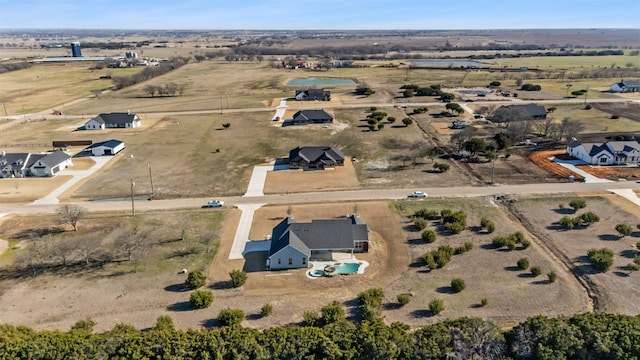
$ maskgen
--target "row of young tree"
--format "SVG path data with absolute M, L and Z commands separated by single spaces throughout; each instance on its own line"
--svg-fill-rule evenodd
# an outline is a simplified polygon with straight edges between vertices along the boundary
M 257 359 L 385 359 L 627 359 L 637 359 L 640 355 L 640 317 L 614 314 L 589 313 L 565 317 L 552 318 L 541 316 L 532 317 L 506 331 L 489 321 L 477 318 L 463 318 L 445 321 L 413 330 L 403 323 L 385 324 L 380 318 L 355 324 L 339 317 L 323 326 L 287 326 L 260 330 L 233 325 L 211 330 L 176 330 L 169 316 L 161 316 L 154 327 L 140 331 L 127 324 L 118 324 L 112 330 L 101 333 L 92 333 L 94 322 L 89 319 L 80 321 L 68 332 L 43 330 L 39 331 L 23 326 L 0 325 L 0 359 Z
M 146 67 L 141 71 L 130 76 L 117 76 L 112 78 L 115 89 L 120 89 L 140 83 L 141 83 L 155 77 L 159 76 L 186 65 L 190 59 L 189 57 L 174 57 L 165 62 L 160 63 L 158 66 L 150 66 Z

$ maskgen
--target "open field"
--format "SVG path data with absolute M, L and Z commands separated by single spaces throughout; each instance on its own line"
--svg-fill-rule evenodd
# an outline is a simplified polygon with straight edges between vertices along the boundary
M 8 114 L 20 114 L 37 112 L 54 107 L 59 107 L 58 111 L 63 111 L 62 104 L 66 102 L 91 95 L 96 91 L 106 90 L 112 87 L 112 80 L 100 80 L 99 76 L 103 74 L 110 74 L 114 76 L 127 76 L 140 71 L 140 68 L 107 69 L 97 70 L 91 70 L 89 64 L 64 63 L 60 64 L 34 65 L 31 68 L 0 74 L 0 81 L 3 85 L 0 89 L 0 96 Z
M 153 223 L 154 231 L 147 237 L 158 242 L 148 254 L 132 263 L 124 262 L 67 274 L 45 274 L 17 281 L 5 277 L 0 284 L 5 311 L 0 312 L 2 323 L 20 323 L 37 328 L 66 329 L 79 319 L 90 316 L 97 322 L 96 330 L 105 330 L 120 322 L 126 322 L 140 328 L 151 326 L 158 315 L 170 314 L 179 328 L 215 326 L 214 318 L 221 308 L 230 307 L 243 309 L 249 316 L 242 325 L 259 328 L 301 322 L 303 311 L 316 310 L 333 300 L 342 301 L 351 317 L 356 312 L 354 300 L 358 292 L 375 286 L 385 289 L 383 314 L 388 322 L 401 321 L 413 326 L 420 326 L 454 316 L 479 316 L 507 325 L 536 314 L 555 315 L 588 311 L 589 306 L 586 296 L 575 281 L 536 241 L 526 250 L 500 251 L 489 246 L 492 236 L 525 229 L 512 223 L 501 208 L 481 199 L 451 200 L 400 201 L 394 207 L 384 202 L 294 205 L 290 208 L 297 221 L 344 216 L 356 208 L 361 219 L 369 225 L 372 245 L 369 253 L 355 256 L 370 263 L 364 275 L 308 279 L 302 270 L 271 272 L 250 272 L 247 284 L 239 289 L 228 288 L 228 271 L 248 266 L 241 260 L 226 260 L 239 214 L 236 210 L 143 214 L 138 219 L 140 235 Z M 208 253 L 169 256 L 192 246 L 201 247 L 196 241 L 205 228 L 220 237 L 217 255 L 208 271 L 208 287 L 214 292 L 215 300 L 210 309 L 195 311 L 189 309 L 187 292 L 180 290 L 184 275 L 175 274 L 181 268 L 198 269 L 212 259 Z M 420 208 L 466 210 L 470 228 L 457 235 L 448 235 L 438 230 L 438 240 L 432 244 L 424 244 L 405 216 Z M 463 255 L 456 255 L 444 268 L 428 272 L 419 258 L 423 253 L 444 244 L 457 246 L 467 241 L 473 242 L 475 248 Z M 268 206 L 256 211 L 249 238 L 262 239 L 287 213 L 288 206 Z M 28 218 L 14 218 L 0 226 L 0 236 L 10 240 L 37 228 L 55 227 L 54 216 L 42 218 L 36 227 Z M 110 214 L 95 214 L 80 223 L 80 237 L 85 231 L 130 226 L 131 219 Z M 544 269 L 537 279 L 514 267 L 520 257 L 528 257 L 531 263 Z M 188 214 L 194 228 L 185 241 L 174 241 L 180 230 L 175 221 Z M 434 297 L 444 299 L 445 312 L 432 318 L 426 315 L 426 304 Z M 489 218 L 497 224 L 497 231 L 492 235 L 474 229 L 482 215 Z M 464 278 L 468 288 L 458 295 L 451 292 L 449 282 L 456 277 Z M 410 303 L 401 309 L 396 306 L 396 294 L 414 293 Z M 274 314 L 267 318 L 254 316 L 266 302 L 274 305 Z M 547 283 L 545 273 L 552 270 L 558 274 L 558 280 L 552 284 Z M 23 292 L 29 292 L 33 301 L 23 302 Z M 487 297 L 489 305 L 479 308 L 480 299 Z M 104 238 L 103 245 L 107 246 L 112 235 Z M 431 223 L 430 228 L 438 229 L 437 224 Z M 21 250 L 12 252 L 18 258 Z
M 553 198 L 521 199 L 514 205 L 525 221 L 526 226 L 544 242 L 555 249 L 570 263 L 573 272 L 592 285 L 599 311 L 629 314 L 637 314 L 637 304 L 635 300 L 640 293 L 640 278 L 626 268 L 636 254 L 635 244 L 640 238 L 640 234 L 636 231 L 630 237 L 620 238 L 615 230 L 615 226 L 620 223 L 635 224 L 640 223 L 640 219 L 637 215 L 637 207 L 630 208 L 636 215 L 620 209 L 608 200 L 616 195 L 605 195 L 601 196 L 584 196 L 588 206 L 579 212 L 591 211 L 600 216 L 600 221 L 588 227 L 562 231 L 556 221 L 564 215 L 573 216 L 573 209 L 559 209 L 559 204 L 567 205 L 571 198 Z M 590 265 L 586 255 L 589 248 L 606 248 L 612 249 L 615 255 L 612 268 L 606 273 L 596 272 Z
M 180 327 L 199 327 L 201 312 L 174 313 L 166 308 L 188 300 L 188 294 L 179 287 L 186 277 L 176 273 L 185 268 L 206 270 L 215 255 L 226 215 L 225 211 L 207 210 L 193 212 L 164 212 L 140 214 L 133 218 L 116 213 L 91 214 L 79 222 L 79 232 L 60 232 L 64 225 L 59 225 L 55 215 L 39 215 L 37 223 L 34 218 L 13 216 L 4 220 L 0 227 L 0 237 L 9 240 L 13 247 L 10 259 L 2 258 L 4 266 L 0 271 L 0 298 L 5 305 L 0 312 L 0 322 L 25 325 L 48 329 L 67 329 L 80 318 L 91 317 L 97 321 L 97 329 L 108 330 L 118 323 L 129 323 L 141 328 L 150 327 L 159 315 L 171 313 Z M 12 261 L 22 261 L 35 241 L 55 249 L 62 255 L 66 250 L 68 266 L 52 266 L 43 273 L 38 272 L 35 276 L 15 273 L 10 265 Z M 82 252 L 89 251 L 96 257 L 100 250 L 111 252 L 117 257 L 126 259 L 127 253 L 120 238 L 127 234 L 141 239 L 137 248 L 132 248 L 132 260 L 112 262 L 103 266 L 78 264 Z M 185 240 L 179 240 L 182 226 L 189 226 Z M 67 248 L 62 244 L 79 242 L 74 248 Z M 209 244 L 202 243 L 204 233 L 210 238 Z M 59 257 L 44 259 L 44 262 L 59 261 Z M 31 301 L 25 301 L 24 293 L 29 293 Z M 50 235 L 37 236 L 43 232 Z

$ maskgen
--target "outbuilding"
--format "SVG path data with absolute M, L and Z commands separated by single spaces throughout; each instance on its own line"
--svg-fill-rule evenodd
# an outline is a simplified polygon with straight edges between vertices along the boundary
M 107 141 L 95 143 L 84 150 L 87 151 L 91 151 L 93 156 L 97 156 L 114 155 L 125 149 L 124 141 L 113 139 Z

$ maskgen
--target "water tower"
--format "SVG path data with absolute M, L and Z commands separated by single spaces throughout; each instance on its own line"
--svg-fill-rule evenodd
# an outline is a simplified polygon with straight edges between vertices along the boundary
M 80 42 L 73 42 L 71 43 L 72 57 L 82 57 L 81 50 Z

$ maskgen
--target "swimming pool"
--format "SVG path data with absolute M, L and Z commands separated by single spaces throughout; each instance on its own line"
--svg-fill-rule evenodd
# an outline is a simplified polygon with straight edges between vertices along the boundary
M 330 85 L 355 85 L 356 83 L 352 79 L 340 78 L 302 78 L 298 79 L 292 79 L 285 84 L 288 86 L 307 86 Z
M 337 274 L 348 274 L 353 273 L 358 271 L 360 265 L 357 263 L 343 263 L 343 264 L 335 266 L 335 270 L 334 273 Z

